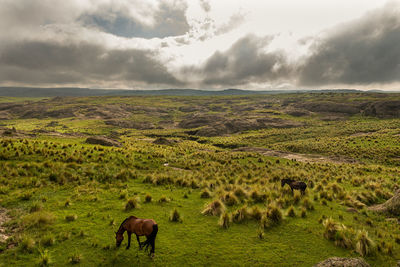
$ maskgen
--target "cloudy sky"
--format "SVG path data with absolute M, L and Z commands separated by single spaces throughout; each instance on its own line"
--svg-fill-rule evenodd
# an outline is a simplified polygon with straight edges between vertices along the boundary
M 400 90 L 400 0 L 263 0 L 53 0 L 0 0 L 0 86 L 23 86 L 58 87 L 74 86 L 96 88 L 128 88 L 139 89 L 184 88 L 214 89 L 235 88 L 262 90 L 268 89 L 327 88 L 343 88 Z

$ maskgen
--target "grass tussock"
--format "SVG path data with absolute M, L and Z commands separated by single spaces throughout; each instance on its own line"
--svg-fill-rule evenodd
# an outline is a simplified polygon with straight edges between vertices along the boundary
M 126 202 L 125 207 L 125 211 L 129 211 L 134 209 L 139 208 L 139 202 L 137 198 L 131 198 Z
M 178 210 L 176 208 L 172 210 L 169 217 L 169 221 L 174 222 L 182 222 L 182 217 Z
M 38 211 L 40 212 L 36 212 L 26 215 L 23 219 L 23 225 L 28 228 L 33 227 L 44 227 L 54 223 L 56 218 L 51 212 L 43 211 Z
M 365 230 L 359 230 L 356 235 L 355 240 L 354 240 L 356 244 L 355 248 L 358 253 L 362 256 L 366 256 L 373 253 L 374 252 L 376 247 L 374 242 L 369 236 L 367 231 Z
M 246 205 L 236 210 L 232 213 L 232 221 L 236 223 L 239 223 L 244 221 L 250 218 L 251 218 L 251 214 L 247 206 Z
M 283 219 L 283 215 L 281 209 L 275 204 L 269 204 L 267 208 L 266 217 L 272 224 L 279 224 L 281 223 Z
M 207 189 L 205 189 L 201 192 L 200 197 L 203 198 L 210 198 L 211 196 L 211 192 Z
M 219 223 L 218 221 L 218 223 L 220 227 L 225 229 L 229 228 L 230 225 L 232 221 L 231 215 L 227 212 L 225 212 L 220 215 Z
M 219 200 L 214 200 L 206 206 L 202 213 L 204 215 L 220 216 L 226 209 L 224 204 Z

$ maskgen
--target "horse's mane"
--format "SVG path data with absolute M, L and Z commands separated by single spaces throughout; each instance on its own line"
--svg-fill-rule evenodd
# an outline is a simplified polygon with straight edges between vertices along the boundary
M 137 219 L 137 217 L 133 216 L 129 216 L 131 217 L 126 218 L 121 224 L 117 232 L 120 232 L 122 229 L 124 223 L 128 220 L 134 218 L 132 219 Z

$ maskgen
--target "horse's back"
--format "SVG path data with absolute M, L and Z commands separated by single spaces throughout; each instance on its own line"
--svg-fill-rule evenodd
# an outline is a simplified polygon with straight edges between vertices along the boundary
M 148 235 L 153 231 L 153 225 L 157 224 L 156 223 L 153 219 L 144 219 L 136 218 L 138 219 L 133 220 L 131 225 L 132 231 L 133 232 L 139 236 Z

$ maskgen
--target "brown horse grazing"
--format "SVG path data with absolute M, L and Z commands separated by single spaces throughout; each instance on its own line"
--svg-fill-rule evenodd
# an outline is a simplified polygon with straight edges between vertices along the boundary
M 116 234 L 116 246 L 119 247 L 124 239 L 123 235 L 125 231 L 127 231 L 128 237 L 128 244 L 126 249 L 129 249 L 131 240 L 131 235 L 132 233 L 136 234 L 137 240 L 139 245 L 139 249 L 142 249 L 143 246 L 145 246 L 145 250 L 147 251 L 149 245 L 151 245 L 151 250 L 149 255 L 154 255 L 155 247 L 155 241 L 158 230 L 158 226 L 156 222 L 152 219 L 141 219 L 134 216 L 130 216 L 123 221 L 120 226 Z M 146 236 L 147 240 L 144 242 L 140 242 L 139 236 Z
M 281 184 L 282 188 L 285 184 L 288 184 L 293 192 L 293 189 L 301 190 L 301 193 L 304 194 L 307 187 L 306 183 L 300 181 L 296 181 L 291 179 L 283 179 L 281 180 Z

